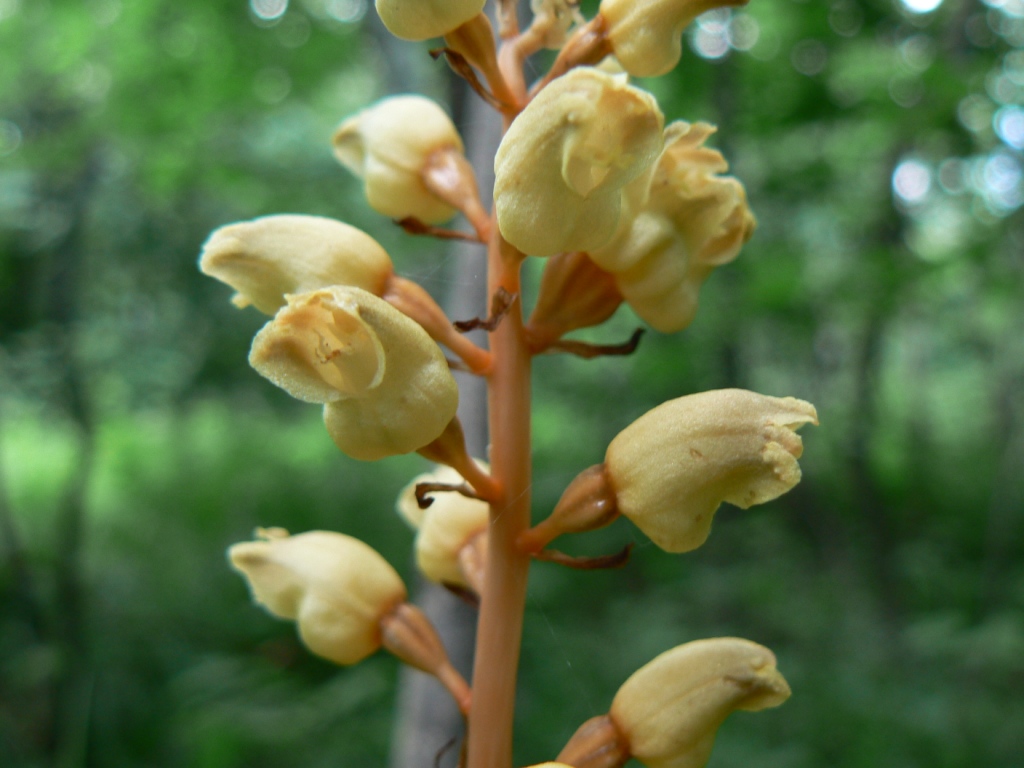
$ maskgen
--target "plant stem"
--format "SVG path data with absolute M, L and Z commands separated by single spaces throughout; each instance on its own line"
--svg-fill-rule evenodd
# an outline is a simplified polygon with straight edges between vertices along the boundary
M 501 497 L 492 505 L 487 567 L 480 611 L 473 679 L 473 697 L 468 736 L 467 768 L 511 768 L 514 706 L 529 561 L 516 547 L 517 536 L 530 526 L 531 453 L 530 448 L 531 359 L 525 338 L 520 301 L 516 301 L 490 338 L 494 363 L 488 385 L 492 472 L 502 487 Z M 502 238 L 494 221 L 488 255 L 488 295 L 500 289 L 519 295 L 522 255 Z

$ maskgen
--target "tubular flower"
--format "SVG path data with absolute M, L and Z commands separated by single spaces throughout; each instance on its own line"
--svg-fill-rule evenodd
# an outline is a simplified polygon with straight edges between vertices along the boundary
M 353 226 L 328 218 L 304 215 L 274 215 L 224 226 L 213 232 L 204 245 L 200 259 L 200 270 L 237 290 L 232 300 L 239 307 L 252 305 L 265 314 L 273 315 L 286 303 L 285 294 L 300 293 L 332 285 L 354 286 L 378 295 L 382 293 L 393 271 L 392 263 L 387 253 L 373 238 Z
M 397 502 L 398 512 L 414 527 L 418 529 L 415 546 L 417 564 L 423 575 L 435 583 L 477 587 L 480 574 L 474 570 L 467 574 L 468 567 L 481 562 L 475 557 L 467 562 L 465 557 L 478 555 L 478 551 L 463 553 L 466 548 L 486 547 L 486 533 L 489 523 L 489 507 L 486 502 L 464 496 L 455 492 L 437 493 L 428 509 L 420 509 L 415 496 L 416 485 L 422 483 L 438 483 L 457 485 L 466 481 L 452 468 L 442 466 L 432 472 L 417 476 L 401 493 Z M 486 471 L 486 463 L 476 462 Z
M 676 66 L 681 56 L 681 37 L 685 28 L 700 14 L 718 7 L 746 5 L 747 0 L 601 0 L 599 11 L 607 26 L 606 34 L 615 55 L 629 74 L 638 77 L 652 77 L 666 74 Z
M 296 621 L 302 642 L 314 653 L 340 665 L 354 664 L 376 651 L 381 645 L 380 620 L 406 599 L 406 589 L 398 574 L 375 550 L 358 540 L 340 533 L 316 531 L 290 536 L 280 528 L 263 532 L 264 540 L 235 544 L 227 552 L 233 567 L 244 575 L 250 586 L 254 599 L 275 616 Z
M 300 400 L 325 404 L 324 418 L 329 433 L 342 452 L 358 460 L 373 460 L 417 450 L 437 438 L 455 417 L 459 393 L 442 352 L 420 326 L 379 298 L 359 288 L 334 286 L 320 290 L 286 297 L 289 303 L 256 335 L 248 361 L 262 375 Z
M 403 95 L 386 98 L 350 117 L 339 126 L 333 137 L 334 154 L 339 161 L 364 182 L 367 200 L 372 208 L 383 215 L 397 219 L 413 217 L 428 223 L 438 223 L 452 218 L 456 212 L 455 208 L 432 191 L 425 183 L 425 173 L 446 154 L 454 154 L 461 158 L 464 150 L 462 141 L 453 123 L 441 107 L 430 99 L 416 95 Z
M 680 121 L 669 126 L 665 134 L 665 148 L 652 174 L 636 181 L 624 195 L 634 214 L 607 246 L 590 252 L 591 259 L 614 276 L 619 291 L 640 317 L 656 329 L 669 334 L 689 326 L 697 310 L 699 288 L 716 266 L 732 261 L 753 232 L 756 222 L 749 209 L 743 185 L 734 178 L 717 175 L 729 167 L 719 151 L 702 146 L 716 128 L 706 123 L 690 124 Z
M 619 512 L 627 517 L 660 547 L 668 552 L 684 552 L 697 548 L 706 541 L 715 512 L 724 500 L 743 509 L 777 498 L 800 482 L 801 473 L 797 460 L 802 452 L 802 441 L 794 430 L 807 423 L 818 424 L 814 406 L 796 398 L 774 398 L 736 388 L 699 393 L 675 399 L 652 409 L 617 435 L 607 448 L 604 468 Z
M 628 85 L 624 77 L 617 77 L 590 67 L 578 67 L 544 88 L 513 122 L 496 153 L 494 198 L 499 228 L 507 241 L 525 253 L 545 257 L 566 251 L 587 251 L 601 247 L 614 235 L 619 220 L 622 188 L 645 172 L 653 164 L 662 148 L 663 117 L 652 95 Z
M 634 673 L 621 687 L 614 698 L 609 716 L 627 742 L 629 754 L 649 768 L 701 768 L 707 764 L 717 730 L 731 712 L 738 710 L 755 711 L 780 705 L 790 696 L 790 687 L 776 668 L 776 659 L 770 650 L 750 641 L 736 638 L 713 638 L 684 644 L 662 654 Z
M 376 0 L 376 9 L 383 23 L 390 32 L 401 39 L 417 41 L 443 36 L 478 15 L 485 5 L 485 0 Z

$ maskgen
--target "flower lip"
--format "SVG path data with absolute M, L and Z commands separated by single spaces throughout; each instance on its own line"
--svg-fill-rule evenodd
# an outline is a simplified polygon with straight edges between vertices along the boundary
M 363 395 L 380 384 L 386 367 L 384 350 L 375 332 L 361 317 L 359 305 L 347 293 L 327 289 L 311 293 L 287 296 L 287 305 L 279 311 L 275 319 L 261 330 L 254 340 L 250 360 L 254 367 L 298 399 L 310 402 L 324 403 Z

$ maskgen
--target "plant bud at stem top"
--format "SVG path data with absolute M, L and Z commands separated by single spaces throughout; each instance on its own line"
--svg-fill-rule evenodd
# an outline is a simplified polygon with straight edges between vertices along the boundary
M 296 621 L 302 641 L 314 653 L 341 665 L 354 664 L 377 650 L 381 643 L 379 621 L 406 599 L 406 590 L 398 574 L 375 550 L 358 540 L 340 533 L 316 531 L 291 536 L 276 528 L 267 540 L 235 544 L 228 551 L 231 564 L 248 579 L 255 600 L 276 616 Z
M 702 768 L 707 763 L 718 728 L 730 713 L 736 710 L 755 711 L 780 705 L 790 696 L 789 686 L 776 668 L 776 660 L 771 651 L 753 642 L 736 638 L 715 638 L 687 643 L 660 655 L 632 675 L 621 687 L 614 698 L 609 715 L 627 742 L 629 754 L 649 768 Z
M 300 400 L 325 404 L 324 419 L 329 433 L 342 452 L 360 460 L 373 460 L 417 450 L 439 437 L 454 417 L 458 402 L 458 390 L 442 352 L 419 325 L 376 296 L 357 288 L 336 287 L 288 297 L 288 304 L 255 336 L 249 362 L 261 374 Z
M 499 229 L 506 240 L 527 255 L 550 256 L 563 251 L 587 251 L 603 246 L 616 231 L 621 207 L 621 188 L 649 169 L 662 149 L 663 117 L 653 96 L 627 84 L 624 79 L 584 66 L 573 70 L 545 87 L 512 123 L 496 153 L 494 197 Z
M 430 99 L 416 95 L 401 95 L 384 99 L 345 120 L 336 131 L 333 138 L 334 153 L 338 160 L 363 181 L 368 202 L 373 209 L 386 216 L 397 219 L 413 217 L 430 224 L 440 223 L 453 217 L 456 211 L 449 201 L 441 199 L 424 184 L 423 172 L 438 164 L 435 154 L 452 152 L 463 155 L 463 143 L 453 123 L 441 107 Z M 475 180 L 471 178 L 466 181 L 475 192 Z M 468 165 L 460 164 L 461 172 L 467 173 Z
M 376 9 L 383 23 L 392 34 L 404 40 L 419 41 L 442 36 L 470 20 L 481 12 L 485 4 L 485 0 L 376 0 Z
M 393 270 L 389 255 L 372 237 L 345 223 L 324 217 L 301 215 L 274 215 L 228 225 L 215 230 L 204 245 L 200 260 L 201 271 L 235 288 L 237 293 L 232 300 L 239 307 L 252 305 L 265 314 L 273 315 L 286 303 L 285 294 L 301 293 L 333 285 L 352 285 L 380 296 Z
M 700 393 L 675 399 L 652 409 L 620 433 L 607 448 L 604 471 L 615 494 L 618 509 L 664 550 L 681 553 L 699 547 L 707 538 L 715 511 L 724 500 L 742 508 L 769 501 L 789 491 L 802 477 L 797 460 L 802 452 L 802 441 L 794 430 L 807 423 L 818 424 L 814 406 L 796 398 L 777 398 L 737 389 Z
M 684 30 L 696 17 L 709 10 L 720 7 L 745 5 L 748 0 L 602 0 L 598 11 L 607 23 L 607 35 L 615 55 L 629 73 L 636 77 L 652 77 L 666 74 L 676 66 L 681 56 L 681 37 Z

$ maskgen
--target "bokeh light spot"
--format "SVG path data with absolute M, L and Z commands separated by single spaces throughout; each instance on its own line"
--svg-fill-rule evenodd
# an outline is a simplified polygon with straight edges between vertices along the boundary
M 1001 139 L 1009 146 L 1015 149 L 1024 149 L 1024 108 L 1014 105 L 1001 108 L 994 116 L 994 128 Z
M 927 196 L 931 188 L 932 180 L 930 169 L 924 164 L 916 160 L 905 160 L 897 165 L 892 176 L 892 188 L 899 201 L 907 204 L 914 205 L 921 203 Z
M 250 7 L 254 15 L 262 20 L 271 21 L 278 19 L 287 11 L 288 5 L 288 0 L 250 0 Z
M 345 23 L 355 23 L 362 19 L 367 10 L 367 5 L 366 0 L 328 0 L 325 7 L 327 15 L 337 21 Z
M 911 12 L 917 14 L 929 13 L 936 10 L 941 4 L 943 0 L 901 0 L 904 7 Z
M 731 47 L 729 33 L 731 11 L 727 9 L 715 9 L 699 16 L 696 23 L 692 28 L 691 46 L 698 55 L 706 59 L 720 59 L 727 55 Z

